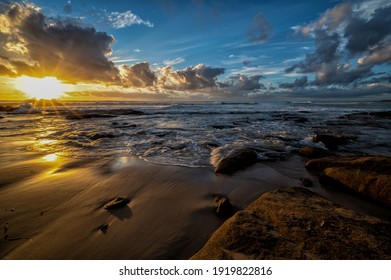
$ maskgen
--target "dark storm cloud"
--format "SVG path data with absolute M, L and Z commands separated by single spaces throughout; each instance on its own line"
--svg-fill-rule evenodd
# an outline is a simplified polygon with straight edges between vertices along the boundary
M 368 77 L 374 74 L 372 68 L 377 65 L 391 62 L 391 6 L 385 7 L 372 7 L 380 4 L 376 2 L 361 1 L 354 4 L 348 2 L 340 4 L 324 13 L 318 20 L 306 26 L 295 28 L 296 32 L 298 31 L 307 36 L 312 36 L 315 40 L 315 51 L 307 54 L 304 60 L 288 67 L 285 70 L 286 74 L 295 71 L 299 73 L 315 73 L 315 80 L 307 84 L 312 85 L 325 86 L 335 84 L 349 84 Z M 363 13 L 367 10 L 362 3 L 370 5 L 373 9 L 373 12 Z
M 1 34 L 4 39 L 0 44 L 0 55 L 8 58 L 9 66 L 16 75 L 56 76 L 69 82 L 94 82 L 117 83 L 119 79 L 119 71 L 107 57 L 111 52 L 111 45 L 115 39 L 103 32 L 98 32 L 93 28 L 84 28 L 45 17 L 38 8 L 30 4 L 11 4 L 1 16 Z
M 252 27 L 247 33 L 251 41 L 255 43 L 263 43 L 269 38 L 270 38 L 272 30 L 272 27 L 268 21 L 259 13 L 253 17 L 253 25 Z
M 357 15 L 350 20 L 345 30 L 344 35 L 347 40 L 346 48 L 353 54 L 359 53 L 367 51 L 371 48 L 375 47 L 387 36 L 391 34 L 391 6 L 389 7 L 376 9 L 373 14 L 372 18 L 368 20 Z
M 294 64 L 288 67 L 284 70 L 286 74 L 287 73 L 291 73 L 296 70 L 299 66 L 299 64 Z
M 322 66 L 326 63 L 331 63 L 335 62 L 338 58 L 337 53 L 337 49 L 340 43 L 340 40 L 338 34 L 334 33 L 330 35 L 325 32 L 326 31 L 320 30 L 315 30 L 315 39 L 316 49 L 314 53 L 307 53 L 305 60 L 297 65 L 300 71 L 299 72 L 305 73 L 309 73 L 319 71 Z
M 123 85 L 127 87 L 149 87 L 154 85 L 157 79 L 155 74 L 150 68 L 148 62 L 139 63 L 129 66 L 125 65 L 121 65 L 120 68 L 121 76 Z
M 369 84 L 379 84 L 383 83 L 390 84 L 391 86 L 391 74 L 385 74 L 387 75 L 382 74 L 382 75 L 375 77 L 374 77 L 369 80 L 367 80 L 360 83 L 364 85 Z
M 294 82 L 290 83 L 281 83 L 279 86 L 280 88 L 289 89 L 301 88 L 307 86 L 308 82 L 308 80 L 307 76 L 303 76 L 303 77 L 295 79 Z

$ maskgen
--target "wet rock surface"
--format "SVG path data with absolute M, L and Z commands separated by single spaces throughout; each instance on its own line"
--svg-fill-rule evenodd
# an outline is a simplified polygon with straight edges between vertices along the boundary
M 220 174 L 225 174 L 229 175 L 239 170 L 245 169 L 247 167 L 256 163 L 257 161 L 257 153 L 250 149 L 239 149 L 232 152 L 227 156 L 221 159 L 214 168 L 214 172 Z
M 343 135 L 323 134 L 317 134 L 313 139 L 313 141 L 317 143 L 322 142 L 328 149 L 335 150 L 339 147 L 337 146 L 345 145 L 349 143 L 349 141 L 352 141 L 357 140 L 358 137 L 350 135 Z
M 341 186 L 353 191 L 367 198 L 374 200 L 391 207 L 391 158 L 383 156 L 335 156 L 318 159 L 314 159 L 307 162 L 306 165 L 307 169 L 318 172 L 324 182 L 337 186 Z
M 192 259 L 391 259 L 391 223 L 341 207 L 326 199 L 304 188 L 297 187 L 287 189 L 281 189 L 264 194 L 244 210 L 238 212 L 224 223 L 211 237 L 201 250 L 192 257 Z
M 334 155 L 333 153 L 327 150 L 319 148 L 306 146 L 307 147 L 303 147 L 297 150 L 298 154 L 300 154 L 300 155 L 311 159 L 320 158 L 321 158 Z

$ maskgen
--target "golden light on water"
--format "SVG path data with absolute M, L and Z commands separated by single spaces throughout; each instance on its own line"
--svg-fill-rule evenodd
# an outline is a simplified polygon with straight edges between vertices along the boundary
M 45 155 L 42 159 L 45 161 L 49 162 L 53 162 L 57 160 L 58 158 L 59 157 L 55 154 L 47 154 L 49 155 Z
M 37 78 L 31 77 L 23 76 L 16 79 L 15 87 L 19 90 L 23 92 L 32 98 L 43 99 L 52 99 L 61 97 L 64 93 L 65 87 L 58 79 L 54 77 Z

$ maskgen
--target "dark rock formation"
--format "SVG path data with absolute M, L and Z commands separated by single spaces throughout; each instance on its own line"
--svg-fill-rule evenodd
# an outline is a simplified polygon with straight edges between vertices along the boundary
M 297 151 L 300 155 L 311 159 L 320 158 L 321 158 L 334 155 L 334 154 L 324 149 L 307 146 L 301 148 Z
M 295 187 L 297 188 L 282 189 L 270 192 L 263 195 L 243 211 L 238 212 L 224 223 L 211 237 L 202 249 L 191 258 L 194 259 L 391 259 L 391 223 L 369 216 L 343 208 L 324 198 L 306 189 Z
M 300 178 L 300 180 L 303 186 L 306 187 L 312 187 L 313 185 L 313 183 L 311 179 L 307 178 Z
M 88 136 L 88 138 L 92 140 L 97 140 L 103 138 L 115 138 L 115 135 L 110 133 L 94 133 Z
M 8 106 L 0 106 L 0 111 L 10 112 L 14 110 L 15 108 L 11 106 L 7 105 Z
M 317 134 L 313 139 L 314 142 L 319 143 L 317 142 L 322 142 L 327 148 L 332 150 L 336 150 L 338 146 L 342 145 L 346 145 L 350 141 L 356 140 L 358 138 L 355 136 L 340 135 L 324 134 Z
M 391 158 L 383 156 L 347 156 L 335 157 L 336 156 L 319 159 L 314 159 L 307 162 L 306 165 L 307 169 L 323 173 L 323 179 L 334 185 L 340 185 L 366 197 L 380 202 L 391 207 Z
M 108 110 L 90 110 L 82 112 L 79 112 L 65 111 L 59 113 L 65 116 L 68 119 L 76 120 L 79 119 L 100 118 L 110 118 L 115 117 L 119 115 L 144 115 L 144 112 L 138 110 L 130 109 L 112 109 Z
M 228 199 L 228 198 L 222 196 L 218 196 L 215 198 L 216 208 L 216 214 L 221 218 L 228 218 L 232 216 L 235 212 L 235 210 L 234 208 Z
M 216 173 L 225 174 L 232 174 L 237 171 L 240 170 L 244 169 L 249 166 L 255 164 L 257 161 L 257 156 L 256 152 L 250 149 L 239 149 L 232 152 L 228 155 L 228 156 L 221 159 L 216 165 L 214 169 L 215 174 Z

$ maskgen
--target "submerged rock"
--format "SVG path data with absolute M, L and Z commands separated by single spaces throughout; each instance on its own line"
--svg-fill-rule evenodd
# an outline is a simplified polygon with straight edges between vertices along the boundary
M 237 171 L 244 169 L 249 166 L 255 164 L 257 161 L 257 153 L 250 149 L 240 149 L 232 151 L 228 156 L 219 160 L 214 169 L 214 173 L 225 174 L 232 174 Z
M 320 158 L 321 158 L 334 155 L 334 154 L 324 149 L 307 146 L 299 149 L 297 151 L 300 155 L 311 159 Z
M 342 145 L 346 145 L 350 141 L 356 140 L 358 138 L 355 136 L 340 135 L 324 134 L 317 134 L 313 139 L 314 142 L 319 143 L 317 142 L 322 142 L 327 148 L 332 150 L 336 150 L 338 146 Z
M 383 156 L 344 156 L 338 157 L 334 156 L 321 159 L 314 159 L 307 162 L 306 165 L 307 169 L 319 172 L 323 175 L 322 179 L 333 185 L 340 185 L 368 198 L 378 201 L 390 207 L 391 207 L 391 158 Z
M 304 188 L 295 187 L 287 189 L 281 189 L 264 194 L 244 210 L 238 212 L 224 223 L 211 237 L 202 249 L 191 258 L 193 259 L 391 259 L 391 223 L 347 209 L 343 208 L 324 198 Z
M 88 135 L 88 138 L 92 140 L 97 140 L 103 138 L 115 138 L 116 136 L 114 134 L 110 133 L 95 133 Z

